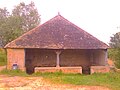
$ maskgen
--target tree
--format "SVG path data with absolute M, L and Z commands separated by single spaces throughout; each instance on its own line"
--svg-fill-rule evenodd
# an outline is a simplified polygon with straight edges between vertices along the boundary
M 6 45 L 7 43 L 13 40 L 22 34 L 23 32 L 21 28 L 21 19 L 19 17 L 12 16 L 8 17 L 6 22 L 2 24 L 1 28 L 2 26 L 2 31 L 1 29 L 2 33 L 1 31 L 2 36 L 1 34 L 2 42 L 2 46 Z
M 37 8 L 36 10 L 34 2 L 29 3 L 31 4 L 25 5 L 25 3 L 23 2 L 21 3 L 14 8 L 12 12 L 13 17 L 14 16 L 18 16 L 22 18 L 22 28 L 24 31 L 25 32 L 29 30 L 30 30 L 36 26 L 40 23 L 40 15 L 38 13 Z
M 4 28 L 6 22 L 8 17 L 9 17 L 9 13 L 6 8 L 2 8 L 4 9 L 0 8 L 0 46 L 3 46 L 3 33 L 5 29 Z
M 4 9 L 0 8 L 0 20 L 1 20 L 8 17 L 9 15 L 9 13 L 6 8 L 2 8 Z
M 109 58 L 111 58 L 114 62 L 115 66 L 118 68 L 120 68 L 120 32 L 119 32 L 115 34 L 110 38 L 110 43 L 109 44 L 112 48 L 113 49 L 109 49 L 108 54 L 109 54 Z
M 40 22 L 40 15 L 38 13 L 37 8 L 36 10 L 35 6 L 33 2 L 29 3 L 31 4 L 25 5 L 25 3 L 23 2 L 21 3 L 15 7 L 12 11 L 12 14 L 10 15 L 6 8 L 1 9 L 0 7 L 0 45 L 3 46 L 4 46 L 9 42 L 15 39 L 27 31 L 32 29 L 37 26 Z
M 109 45 L 113 48 L 120 48 L 120 32 L 119 32 L 115 34 L 111 37 L 109 38 L 111 38 L 110 41 Z

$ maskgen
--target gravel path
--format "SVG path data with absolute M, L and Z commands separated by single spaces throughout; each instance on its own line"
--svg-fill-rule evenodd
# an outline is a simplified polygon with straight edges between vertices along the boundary
M 60 85 L 53 84 L 45 80 L 41 77 L 21 77 L 17 76 L 13 77 L 3 76 L 5 75 L 0 75 L 0 90 L 109 90 L 109 89 L 104 87 L 98 86 L 82 86 L 68 85 L 64 85 L 58 84 Z

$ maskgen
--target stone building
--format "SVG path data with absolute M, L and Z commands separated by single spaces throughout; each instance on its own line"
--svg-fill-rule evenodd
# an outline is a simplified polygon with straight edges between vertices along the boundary
M 66 73 L 85 73 L 104 72 L 108 72 L 109 70 L 108 66 L 107 65 L 107 49 L 110 47 L 104 43 L 80 28 L 69 21 L 62 16 L 58 15 L 41 25 L 35 28 L 24 34 L 18 38 L 7 44 L 5 47 L 7 51 L 7 69 L 12 69 L 13 65 L 13 64 L 17 64 L 19 69 L 26 71 L 27 73 L 42 72 L 47 72 L 45 71 L 51 72 L 58 71 L 62 71 Z

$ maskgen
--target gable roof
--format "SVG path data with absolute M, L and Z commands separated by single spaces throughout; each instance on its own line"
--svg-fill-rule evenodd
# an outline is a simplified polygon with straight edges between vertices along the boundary
M 35 28 L 24 34 L 18 38 L 11 42 L 6 45 L 5 48 L 38 48 L 55 49 L 107 49 L 108 47 L 108 45 L 107 45 L 90 34 L 83 30 L 66 19 L 62 16 L 60 15 L 58 15 L 56 16 L 45 23 Z

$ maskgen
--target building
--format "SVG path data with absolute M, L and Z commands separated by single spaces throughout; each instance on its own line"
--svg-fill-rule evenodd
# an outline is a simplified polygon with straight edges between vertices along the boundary
M 53 18 L 45 23 L 33 29 L 11 42 L 6 45 L 5 47 L 7 50 L 7 57 L 8 61 L 7 65 L 7 69 L 12 69 L 13 65 L 13 64 L 17 64 L 19 69 L 24 70 L 28 73 L 31 73 L 39 71 L 42 72 L 47 71 L 52 72 L 62 70 L 63 72 L 78 73 L 86 73 L 102 72 L 106 72 L 110 71 L 107 65 L 107 49 L 110 47 L 104 43 L 80 28 L 69 21 L 59 14 Z

